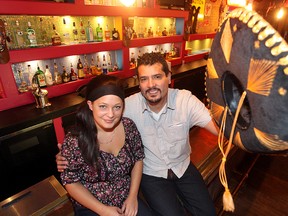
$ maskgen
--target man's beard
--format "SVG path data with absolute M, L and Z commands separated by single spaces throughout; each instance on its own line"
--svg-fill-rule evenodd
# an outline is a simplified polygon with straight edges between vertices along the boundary
M 157 88 L 152 88 L 148 89 L 147 92 L 146 90 L 144 95 L 143 95 L 144 97 L 147 101 L 148 102 L 151 104 L 156 104 L 161 101 L 162 97 L 161 96 L 158 98 L 149 97 L 148 94 L 149 96 L 149 91 L 153 89 L 157 90 L 158 92 L 162 92 Z

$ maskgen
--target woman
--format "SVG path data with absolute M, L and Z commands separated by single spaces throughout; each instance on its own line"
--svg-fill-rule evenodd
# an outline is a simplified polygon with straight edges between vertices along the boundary
M 124 100 L 125 96 L 119 79 L 111 76 L 102 75 L 92 79 L 87 86 L 86 91 L 86 99 L 81 105 L 76 115 L 76 124 L 74 129 L 67 133 L 62 147 L 61 154 L 68 159 L 68 168 L 61 175 L 62 182 L 72 199 L 75 215 L 105 215 L 109 216 L 120 215 L 130 216 L 141 215 L 151 215 L 150 211 L 138 197 L 138 191 L 141 178 L 144 154 L 143 146 L 140 135 L 133 121 L 122 116 L 124 108 Z

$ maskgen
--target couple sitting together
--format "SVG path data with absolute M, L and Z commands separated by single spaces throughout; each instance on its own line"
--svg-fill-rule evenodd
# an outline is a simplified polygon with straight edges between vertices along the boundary
M 60 152 L 56 157 L 58 169 L 61 173 L 62 182 L 71 197 L 73 204 L 75 215 L 128 216 L 148 216 L 152 215 L 175 216 L 189 215 L 198 216 L 212 216 L 216 214 L 212 200 L 200 173 L 190 161 L 191 148 L 189 141 L 189 130 L 195 125 L 206 129 L 217 136 L 218 131 L 205 105 L 188 91 L 168 88 L 172 78 L 166 61 L 159 53 L 146 53 L 138 60 L 137 73 L 141 92 L 125 98 L 124 91 L 120 80 L 114 76 L 102 75 L 93 78 L 86 87 L 86 98 L 77 111 L 75 126 L 67 133 Z M 143 196 L 139 196 L 139 187 Z

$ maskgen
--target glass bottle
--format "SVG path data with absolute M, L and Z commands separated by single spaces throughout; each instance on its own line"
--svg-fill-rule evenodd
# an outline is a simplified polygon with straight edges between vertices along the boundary
M 119 70 L 118 63 L 116 61 L 113 67 L 113 71 L 118 71 Z
M 28 84 L 31 88 L 32 86 L 32 81 L 34 74 L 32 70 L 30 63 L 28 66 L 27 64 L 27 70 L 29 83 Z
M 45 75 L 43 71 L 41 70 L 39 66 L 37 66 L 37 70 L 33 78 L 33 79 L 35 83 L 35 79 L 36 80 L 39 87 L 42 88 L 40 87 L 45 87 L 47 86 L 46 81 Z M 33 84 L 35 84 L 34 82 Z
M 66 83 L 70 81 L 70 77 L 69 74 L 66 69 L 64 65 L 63 67 L 62 78 L 63 83 Z
M 87 58 L 87 57 L 85 54 L 84 57 L 83 70 L 85 78 L 89 77 L 90 75 L 90 69 L 89 64 Z
M 7 39 L 6 41 L 7 47 L 9 50 L 14 49 L 15 49 L 15 44 L 16 46 L 15 41 L 16 43 L 13 33 L 11 31 L 10 27 L 5 19 L 4 22 L 6 33 Z
M 37 47 L 37 43 L 36 34 L 35 30 L 32 28 L 31 24 L 32 23 L 28 21 L 28 27 L 26 31 L 27 33 L 27 37 L 29 42 L 29 46 L 32 47 Z
M 24 77 L 22 68 L 20 65 L 18 69 L 18 73 L 20 80 L 20 84 L 18 88 L 18 91 L 22 93 L 25 92 L 27 92 L 29 90 L 28 85 Z
M 49 86 L 53 85 L 53 80 L 52 75 L 49 69 L 49 67 L 50 66 L 46 65 L 45 75 L 46 81 L 47 86 Z
M 73 65 L 71 62 L 70 75 L 70 80 L 72 81 L 76 81 L 78 78 L 78 76 L 73 67 Z
M 113 71 L 111 58 L 111 54 L 109 52 L 107 62 L 107 67 L 109 72 Z
M 106 59 L 105 55 L 103 54 L 102 68 L 103 74 L 108 74 L 108 71 Z
M 55 25 L 53 23 L 53 33 L 51 38 L 52 44 L 53 45 L 61 45 L 61 38 L 59 34 L 56 29 Z
M 40 45 L 44 46 L 49 45 L 48 36 L 47 32 L 43 25 L 43 20 L 41 16 L 40 19 L 40 24 L 39 22 L 40 26 L 39 25 L 40 29 L 40 37 L 38 37 L 38 45 Z
M 86 38 L 88 42 L 90 42 L 94 41 L 94 37 L 93 30 L 91 26 L 90 22 L 88 19 L 88 24 L 86 28 Z
M 162 33 L 160 29 L 160 26 L 158 26 L 156 32 L 156 36 L 162 36 Z
M 78 43 L 79 39 L 78 30 L 76 27 L 76 25 L 74 21 L 73 23 L 73 31 L 72 29 L 73 33 L 73 37 L 74 43 Z
M 135 66 L 135 61 L 136 63 L 135 57 L 133 52 L 131 53 L 130 62 L 130 68 L 134 68 Z
M 97 69 L 95 64 L 94 61 L 93 56 L 91 59 L 90 70 L 92 75 L 96 76 L 97 74 Z
M 61 84 L 62 82 L 62 76 L 58 69 L 58 67 L 55 61 L 54 63 L 54 80 L 55 84 Z
M 102 73 L 102 69 L 99 55 L 97 55 L 96 67 L 97 69 L 97 75 L 101 75 Z
M 63 18 L 63 25 L 64 25 L 62 30 L 64 31 L 63 36 L 63 40 L 64 44 L 65 44 L 67 45 L 71 43 L 70 33 L 69 32 L 69 28 L 66 24 L 66 20 L 67 19 Z
M 112 40 L 119 40 L 119 33 L 117 29 L 115 27 L 112 32 Z
M 102 42 L 103 40 L 103 30 L 99 23 L 98 24 L 98 25 L 96 29 L 96 41 L 98 42 Z
M 24 37 L 24 33 L 20 28 L 18 19 L 17 21 L 16 19 L 15 35 L 16 40 L 17 44 L 17 48 L 22 48 L 26 47 L 26 45 Z
M 86 35 L 85 28 L 84 28 L 82 20 L 80 22 L 80 42 L 84 43 L 85 41 L 86 43 Z
M 83 79 L 85 77 L 83 69 L 83 67 L 80 57 L 78 60 L 77 67 L 78 73 L 78 77 L 79 79 Z
M 111 33 L 108 27 L 108 25 L 106 25 L 105 34 L 105 40 L 108 41 L 110 40 L 111 34 L 110 36 Z

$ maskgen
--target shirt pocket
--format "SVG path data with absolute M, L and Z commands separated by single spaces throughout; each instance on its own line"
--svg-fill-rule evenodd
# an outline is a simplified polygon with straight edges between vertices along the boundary
M 168 142 L 171 143 L 172 146 L 178 144 L 186 144 L 188 137 L 188 132 L 185 125 L 181 123 L 175 123 L 177 124 L 169 125 L 168 124 L 167 130 L 167 134 Z

